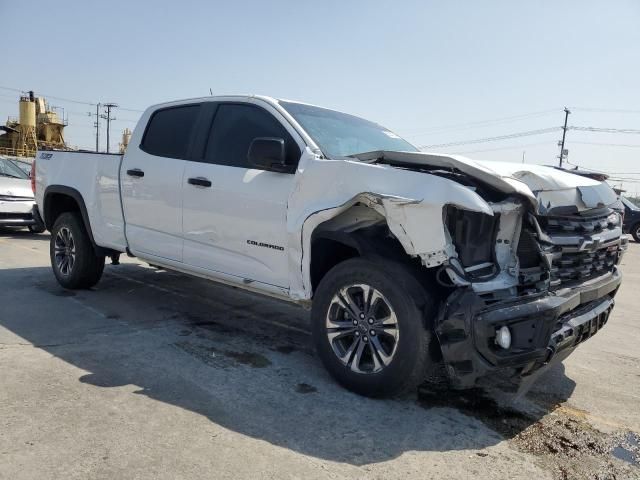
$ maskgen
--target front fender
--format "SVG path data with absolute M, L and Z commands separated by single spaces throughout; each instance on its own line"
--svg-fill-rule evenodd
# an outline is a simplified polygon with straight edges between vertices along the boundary
M 443 210 L 446 205 L 454 205 L 460 208 L 494 215 L 490 205 L 471 189 L 448 179 L 430 174 L 394 168 L 389 166 L 367 164 L 355 161 L 317 160 L 308 162 L 303 175 L 299 176 L 298 182 L 289 202 L 287 225 L 289 236 L 288 250 L 291 268 L 290 297 L 299 300 L 311 299 L 310 259 L 311 237 L 318 225 L 337 216 L 358 203 L 374 210 L 384 217 L 391 231 L 401 244 L 407 254 L 411 256 L 419 256 L 426 267 L 434 267 L 443 263 L 456 253 L 447 235 L 443 219 Z

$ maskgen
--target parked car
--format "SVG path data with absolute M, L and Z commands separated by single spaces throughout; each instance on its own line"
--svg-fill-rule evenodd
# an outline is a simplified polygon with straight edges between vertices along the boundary
M 51 265 L 60 285 L 71 290 L 96 285 L 102 274 L 106 257 L 126 252 L 153 264 L 312 307 L 312 333 L 320 359 L 338 382 L 358 393 L 374 396 L 390 395 L 416 386 L 432 366 L 443 364 L 453 387 L 471 387 L 488 374 L 519 381 L 564 358 L 606 324 L 622 277 L 617 265 L 627 245 L 619 214 L 610 208 L 618 198 L 605 183 L 544 166 L 474 161 L 464 157 L 425 153 L 382 126 L 354 116 L 306 104 L 258 96 L 228 96 L 178 101 L 147 108 L 137 125 L 125 155 L 41 151 L 36 160 L 36 198 L 51 236 Z
M 4 226 L 19 227 L 26 227 L 31 231 L 35 233 L 41 233 L 45 231 L 45 226 L 38 212 L 28 174 L 18 167 L 11 161 L 4 158 L 0 158 L 0 227 Z
M 636 242 L 640 242 L 640 208 L 628 199 L 621 196 L 620 199 L 624 207 L 624 221 L 623 225 L 625 233 L 630 233 Z
M 8 158 L 7 160 L 12 163 L 17 167 L 19 168 L 25 173 L 29 176 L 31 173 L 32 166 L 31 163 L 13 158 Z

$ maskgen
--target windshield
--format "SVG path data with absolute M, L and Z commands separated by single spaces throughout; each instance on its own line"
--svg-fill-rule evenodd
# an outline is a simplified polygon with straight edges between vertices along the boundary
M 0 176 L 24 179 L 28 179 L 28 175 L 19 168 L 17 167 L 11 162 L 5 159 L 0 159 Z
M 640 208 L 628 199 L 624 197 L 620 197 L 623 204 L 631 210 L 636 211 L 640 210 Z
M 31 164 L 22 161 L 16 160 L 10 160 L 10 162 L 20 169 L 29 176 L 31 171 Z
M 318 145 L 324 154 L 330 158 L 341 158 L 360 153 L 381 150 L 418 152 L 415 147 L 391 131 L 377 124 L 358 117 L 327 109 L 296 103 L 280 101 L 280 105 L 287 110 L 312 138 Z

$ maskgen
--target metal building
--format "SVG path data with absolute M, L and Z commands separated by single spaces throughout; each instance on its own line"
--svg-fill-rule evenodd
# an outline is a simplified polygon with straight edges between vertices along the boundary
M 50 148 L 63 149 L 67 148 L 64 138 L 64 127 L 68 124 L 65 120 L 60 118 L 56 112 L 50 109 L 48 104 L 43 97 L 35 97 L 32 90 L 28 95 L 20 96 L 19 101 L 19 115 L 18 119 L 10 117 L 4 126 L 0 126 L 0 131 L 5 131 L 0 137 L 0 154 L 27 157 L 34 157 L 38 148 Z

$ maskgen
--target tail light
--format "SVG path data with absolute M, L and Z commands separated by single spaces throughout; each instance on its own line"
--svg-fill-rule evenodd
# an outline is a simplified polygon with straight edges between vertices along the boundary
M 33 192 L 34 196 L 36 192 L 36 160 L 34 159 L 31 166 L 30 179 L 32 192 Z

